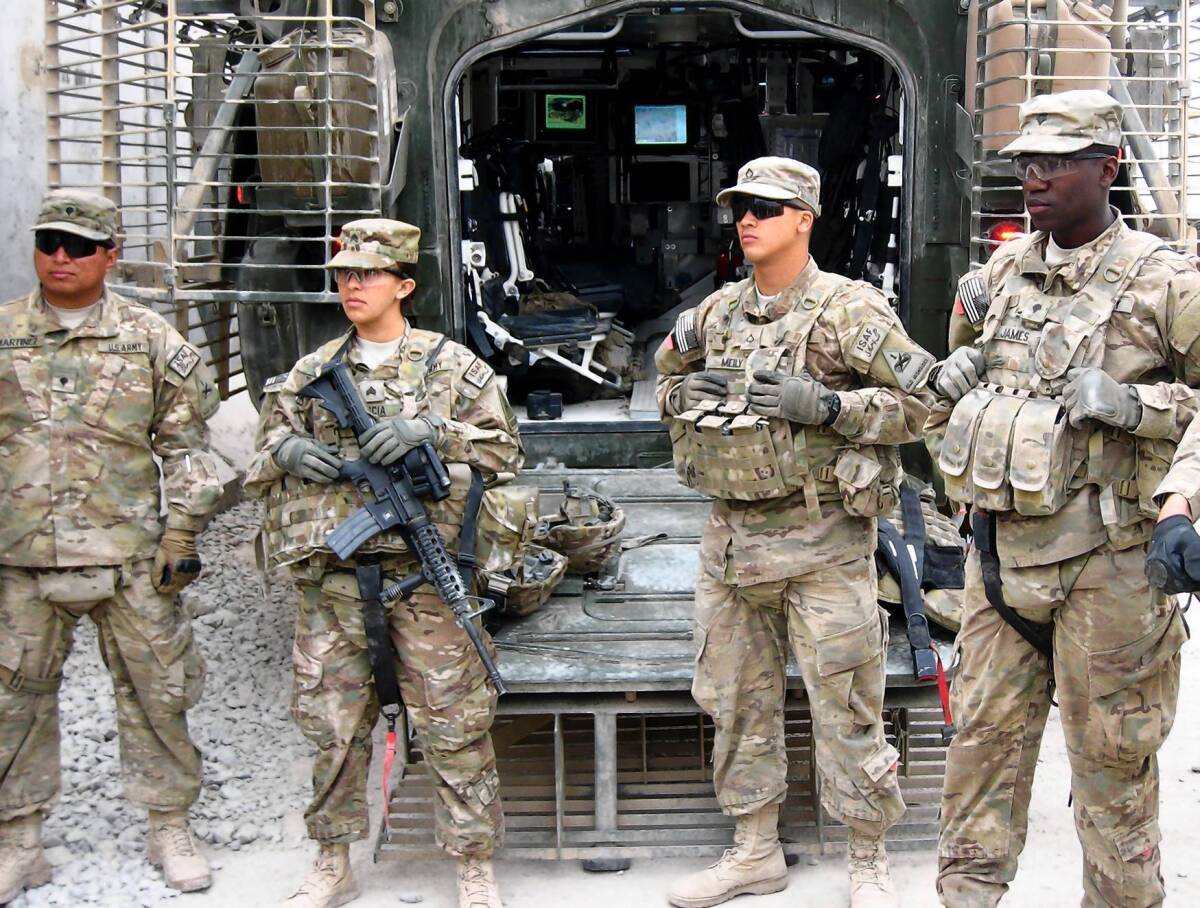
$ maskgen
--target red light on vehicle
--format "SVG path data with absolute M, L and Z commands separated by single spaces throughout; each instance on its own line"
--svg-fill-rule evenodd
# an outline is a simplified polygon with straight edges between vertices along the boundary
M 996 244 L 1000 244 L 1024 235 L 1025 232 L 1022 224 L 1015 221 L 1003 221 L 993 226 L 988 232 L 988 236 L 991 241 Z
M 238 205 L 248 205 L 249 195 L 246 185 L 240 184 L 235 187 L 235 200 Z
M 336 238 L 332 238 L 331 243 L 332 249 L 335 254 L 341 251 L 342 247 L 340 240 Z

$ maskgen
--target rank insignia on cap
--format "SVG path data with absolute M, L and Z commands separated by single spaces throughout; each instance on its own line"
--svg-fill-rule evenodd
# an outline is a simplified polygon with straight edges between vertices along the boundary
M 168 360 L 168 367 L 182 377 L 187 378 L 201 359 L 200 354 L 189 345 L 185 344 Z
M 973 271 L 965 275 L 960 281 L 958 287 L 958 298 L 963 308 L 964 313 L 971 324 L 976 327 L 982 323 L 986 314 L 988 307 L 987 293 L 979 272 Z

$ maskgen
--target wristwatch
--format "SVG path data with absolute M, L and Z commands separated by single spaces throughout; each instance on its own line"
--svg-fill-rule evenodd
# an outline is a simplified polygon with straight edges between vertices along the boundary
M 823 426 L 828 427 L 832 426 L 840 414 L 841 408 L 840 395 L 834 392 L 829 403 L 829 411 L 822 423 Z

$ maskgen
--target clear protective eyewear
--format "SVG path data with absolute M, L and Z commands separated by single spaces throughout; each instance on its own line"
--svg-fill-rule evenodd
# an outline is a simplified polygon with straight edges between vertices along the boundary
M 1077 170 L 1081 161 L 1105 159 L 1114 155 L 1098 152 L 1092 152 L 1083 154 L 1067 155 L 1017 155 L 1012 160 L 1013 173 L 1019 181 L 1024 182 L 1031 176 L 1036 179 L 1044 182 L 1052 180 Z
M 334 270 L 335 279 L 338 284 L 347 284 L 353 281 L 363 286 L 379 283 L 385 275 L 399 277 L 398 273 L 385 269 L 350 269 L 338 268 Z

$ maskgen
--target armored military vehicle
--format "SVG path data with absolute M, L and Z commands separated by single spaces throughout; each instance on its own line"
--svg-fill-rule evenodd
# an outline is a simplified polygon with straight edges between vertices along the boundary
M 729 838 L 709 780 L 712 730 L 691 705 L 690 601 L 706 501 L 676 483 L 653 399 L 653 352 L 680 313 L 744 271 L 729 213 L 712 201 L 744 161 L 760 154 L 788 154 L 821 170 L 823 212 L 812 246 L 821 266 L 879 285 L 919 342 L 943 351 L 956 278 L 1027 224 L 1014 178 L 995 152 L 1015 130 L 1016 105 L 1036 93 L 1082 86 L 1111 88 L 1126 105 L 1127 157 L 1119 199 L 1124 214 L 1194 252 L 1185 179 L 1198 162 L 1188 61 L 1196 56 L 1200 3 L 1174 0 L 1103 4 L 1081 0 L 707 0 L 130 0 L 50 0 L 46 11 L 51 184 L 99 187 L 122 207 L 126 237 L 117 285 L 173 317 L 207 351 L 227 395 L 243 389 L 256 400 L 263 381 L 345 327 L 324 265 L 344 221 L 383 213 L 424 228 L 414 320 L 465 342 L 508 380 L 532 471 L 552 507 L 564 476 L 614 497 L 627 511 L 626 550 L 599 573 L 568 579 L 544 609 L 495 633 L 509 687 L 496 733 L 505 777 L 510 853 L 598 861 L 718 850 Z M 887 716 L 911 807 L 895 838 L 916 844 L 934 836 L 944 740 L 936 691 L 916 684 L 899 622 L 890 650 Z M 811 767 L 811 729 L 796 677 L 787 716 L 795 783 L 783 817 L 788 852 L 819 852 L 846 834 L 825 824 Z M 410 770 L 395 789 L 380 854 L 431 849 L 429 793 Z

